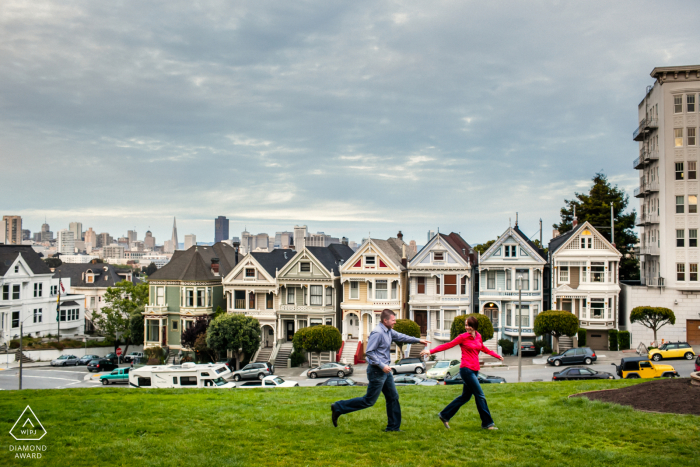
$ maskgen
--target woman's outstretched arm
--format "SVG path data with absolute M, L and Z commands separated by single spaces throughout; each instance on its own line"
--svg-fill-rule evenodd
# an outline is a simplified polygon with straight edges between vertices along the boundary
M 444 344 L 438 346 L 430 350 L 426 349 L 421 352 L 421 355 L 433 354 L 442 351 L 452 348 L 462 342 L 463 335 L 459 335 L 453 340 Z

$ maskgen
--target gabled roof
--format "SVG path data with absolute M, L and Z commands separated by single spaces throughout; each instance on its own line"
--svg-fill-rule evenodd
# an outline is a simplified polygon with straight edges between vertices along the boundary
M 148 279 L 155 280 L 208 281 L 219 280 L 233 269 L 235 262 L 235 248 L 225 243 L 219 242 L 211 246 L 195 245 L 184 251 L 180 250 L 175 252 L 169 262 L 151 275 Z M 219 276 L 214 275 L 211 270 L 212 258 L 219 258 Z
M 402 265 L 402 260 L 403 254 L 402 247 L 405 246 L 407 260 L 409 260 L 415 255 L 411 255 L 411 251 L 408 244 L 397 238 L 393 237 L 386 240 L 375 239 L 371 239 L 372 243 L 378 248 L 391 260 L 396 264 L 399 269 L 406 269 L 406 267 Z
M 542 259 L 547 260 L 547 256 L 544 252 L 544 249 L 537 247 L 535 243 L 531 241 L 527 235 L 520 230 L 517 223 L 513 229 L 516 234 L 532 248 Z
M 569 231 L 550 240 L 549 245 L 549 253 L 552 254 L 562 246 L 568 240 L 577 232 L 583 227 L 584 223 L 580 223 Z
M 126 279 L 119 275 L 117 270 L 113 265 L 102 263 L 81 263 L 77 264 L 69 263 L 65 263 L 55 269 L 53 278 L 70 278 L 70 282 L 71 288 L 76 287 L 99 288 L 113 287 L 119 282 Z M 85 273 L 90 269 L 95 276 L 94 282 L 90 283 L 86 282 Z M 133 274 L 131 280 L 135 280 Z
M 414 255 L 410 258 L 412 259 L 420 255 L 421 252 L 428 248 L 432 248 L 433 241 L 437 236 L 451 247 L 455 252 L 458 255 L 466 262 L 471 261 L 472 266 L 473 265 L 477 264 L 478 259 L 478 255 L 472 248 L 459 234 L 453 232 L 448 235 L 440 233 L 435 236 Z
M 296 251 L 289 249 L 275 249 L 270 252 L 251 252 L 250 254 L 265 270 L 273 279 L 276 277 L 276 271 L 281 269 L 296 255 Z
M 496 242 L 481 255 L 481 261 L 483 262 L 486 258 L 490 258 L 497 249 L 501 247 L 506 240 L 511 237 L 514 237 L 521 242 L 524 246 L 537 256 L 533 257 L 547 263 L 547 256 L 544 252 L 544 250 L 539 248 L 530 240 L 528 236 L 523 233 L 517 225 L 514 227 L 510 227 L 498 238 Z
M 341 260 L 345 263 L 355 252 L 348 246 L 344 244 L 332 244 L 327 247 L 305 247 L 329 272 L 333 272 L 334 275 L 339 276 L 339 272 L 341 264 Z
M 41 258 L 37 252 L 29 245 L 6 245 L 0 244 L 0 276 L 4 276 L 20 254 L 28 266 L 31 270 L 33 274 L 51 274 L 51 270 Z

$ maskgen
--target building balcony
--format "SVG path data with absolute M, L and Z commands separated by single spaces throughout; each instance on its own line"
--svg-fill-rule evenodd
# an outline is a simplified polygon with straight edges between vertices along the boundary
M 639 170 L 644 168 L 648 164 L 654 161 L 659 159 L 659 154 L 657 149 L 651 150 L 647 148 L 640 149 L 640 156 L 633 161 L 633 168 Z
M 335 311 L 334 307 L 329 305 L 327 306 L 320 306 L 298 305 L 282 305 L 278 308 L 280 312 L 306 312 L 329 313 L 334 313 Z
M 639 216 L 636 222 L 635 226 L 641 226 L 655 224 L 659 224 L 659 215 L 656 213 L 646 213 Z
M 633 141 L 643 141 L 648 133 L 649 133 L 653 130 L 658 128 L 658 120 L 653 118 L 648 117 L 641 120 L 637 129 L 633 133 Z
M 644 192 L 642 191 L 642 187 L 638 187 L 634 189 L 633 196 L 636 198 L 643 198 L 644 196 Z
M 647 182 L 645 185 L 645 191 L 647 194 L 657 192 L 659 192 L 659 184 L 658 180 L 656 180 L 651 182 Z
M 653 277 L 649 278 L 645 278 L 645 284 L 643 285 L 646 285 L 650 287 L 664 287 L 665 285 L 665 281 L 663 277 Z
M 167 305 L 147 305 L 146 304 L 145 309 L 146 314 L 164 314 L 168 312 L 168 308 Z
M 481 290 L 480 293 L 480 297 L 500 297 L 517 298 L 519 294 L 518 291 L 511 291 Z M 541 291 L 522 291 L 522 297 L 541 297 Z
M 654 245 L 645 245 L 640 248 L 640 255 L 660 256 L 660 249 L 658 246 Z
M 466 295 L 458 296 L 427 296 L 423 294 L 417 295 L 418 294 L 413 294 L 409 296 L 409 300 L 411 304 L 442 304 L 446 303 L 453 304 L 461 304 L 468 305 L 470 302 L 470 296 Z

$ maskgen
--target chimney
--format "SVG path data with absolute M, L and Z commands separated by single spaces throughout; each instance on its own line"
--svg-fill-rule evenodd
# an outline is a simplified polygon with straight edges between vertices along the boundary
M 212 258 L 211 261 L 211 270 L 214 275 L 219 275 L 219 258 Z
M 234 242 L 232 242 L 233 248 L 234 246 L 235 254 L 234 265 L 235 267 L 238 263 L 238 258 L 239 252 L 240 242 L 236 241 Z
M 401 240 L 403 239 L 403 235 L 401 231 L 399 231 L 397 235 L 397 237 L 400 241 Z
M 342 237 L 341 243 L 346 246 L 350 245 L 349 244 L 349 241 L 347 237 Z
M 560 232 L 556 229 L 554 229 L 552 234 L 552 238 L 556 238 L 556 237 L 560 236 Z
M 403 266 L 407 266 L 406 250 L 406 246 L 404 243 L 402 246 L 402 258 L 401 262 Z M 402 237 L 401 232 L 399 232 L 399 238 Z
M 573 211 L 573 215 L 572 228 L 576 228 L 578 223 L 576 215 L 576 207 L 574 204 Z

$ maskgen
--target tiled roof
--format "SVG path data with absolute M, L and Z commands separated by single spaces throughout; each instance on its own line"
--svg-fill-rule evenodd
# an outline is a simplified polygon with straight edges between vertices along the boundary
M 234 268 L 236 254 L 234 248 L 226 243 L 219 242 L 211 246 L 195 245 L 186 250 L 179 250 L 174 253 L 170 261 L 160 269 L 152 274 L 148 279 L 155 280 L 206 281 L 215 281 L 228 274 Z M 219 276 L 214 275 L 211 270 L 212 258 L 219 258 Z
M 413 256 L 408 244 L 397 238 L 392 237 L 387 240 L 373 239 L 371 240 L 377 247 L 397 264 L 400 269 L 406 269 L 406 267 L 402 265 L 402 256 L 403 258 L 402 246 L 406 245 L 406 254 L 407 260 L 410 260 Z
M 15 261 L 20 253 L 34 274 L 51 274 L 51 270 L 41 258 L 37 252 L 29 245 L 4 245 L 0 244 L 0 276 L 4 276 L 8 270 Z
M 119 275 L 117 270 L 113 265 L 102 263 L 81 263 L 79 264 L 65 263 L 55 269 L 53 278 L 70 278 L 70 283 L 71 287 L 98 288 L 114 287 L 119 282 L 126 279 Z M 86 272 L 91 271 L 95 275 L 94 282 L 90 283 L 86 282 Z M 132 274 L 132 280 L 136 279 Z
M 582 227 L 584 223 L 582 222 L 572 229 L 572 230 L 550 240 L 549 245 L 549 253 L 552 254 L 557 250 Z
M 276 278 L 276 270 L 281 270 L 287 263 L 290 260 L 296 255 L 296 251 L 289 249 L 275 249 L 270 252 L 252 252 L 251 254 L 260 265 L 268 272 L 271 277 Z
M 332 244 L 327 247 L 307 247 L 311 254 L 319 260 L 327 270 L 332 271 L 336 276 L 340 275 L 339 270 L 341 266 L 341 260 L 346 261 L 355 253 L 349 246 L 342 244 Z

